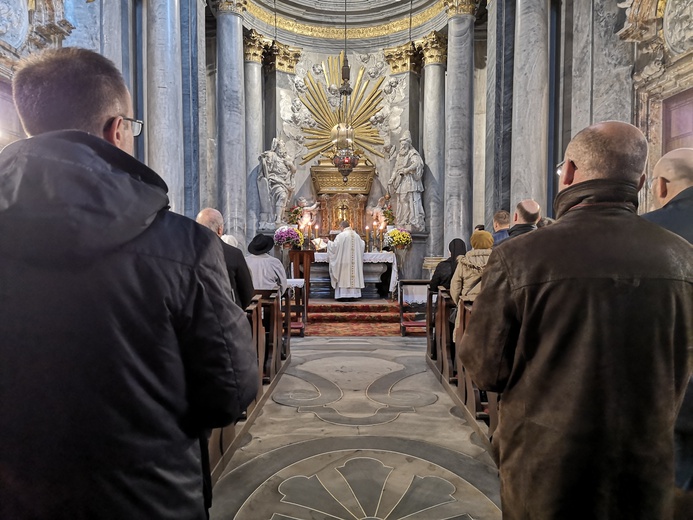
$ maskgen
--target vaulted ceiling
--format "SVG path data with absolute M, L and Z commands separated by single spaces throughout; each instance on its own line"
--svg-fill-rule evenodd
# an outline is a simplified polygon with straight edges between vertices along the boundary
M 269 38 L 275 38 L 282 43 L 306 49 L 336 51 L 344 47 L 346 11 L 346 34 L 351 50 L 365 51 L 403 44 L 411 40 L 420 38 L 434 30 L 444 30 L 447 24 L 447 15 L 444 0 L 345 0 L 320 0 L 248 0 L 247 9 L 244 13 L 244 25 Z M 485 14 L 485 0 L 479 12 Z M 211 30 L 214 24 L 211 19 L 208 26 Z

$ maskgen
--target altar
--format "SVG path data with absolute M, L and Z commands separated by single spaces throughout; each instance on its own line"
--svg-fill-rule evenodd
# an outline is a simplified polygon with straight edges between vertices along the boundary
M 362 291 L 362 298 L 380 298 L 385 297 L 387 293 L 392 293 L 396 291 L 398 280 L 398 270 L 396 254 L 392 252 L 373 252 L 364 254 L 364 282 L 366 286 Z M 314 261 L 310 271 L 311 298 L 329 298 L 333 293 L 331 286 L 327 253 L 315 252 Z

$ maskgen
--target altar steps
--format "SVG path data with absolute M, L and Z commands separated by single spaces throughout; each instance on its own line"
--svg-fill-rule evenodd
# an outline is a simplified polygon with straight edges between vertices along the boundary
M 308 309 L 308 321 L 305 336 L 400 336 L 400 320 L 398 303 L 380 299 L 378 300 L 364 300 L 353 302 L 340 302 L 336 301 L 315 303 L 311 302 Z

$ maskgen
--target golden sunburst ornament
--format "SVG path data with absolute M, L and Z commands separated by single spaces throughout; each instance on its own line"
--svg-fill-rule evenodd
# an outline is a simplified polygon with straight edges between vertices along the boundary
M 332 160 L 339 151 L 352 145 L 356 154 L 366 151 L 383 158 L 378 148 L 385 144 L 377 129 L 370 122 L 371 117 L 377 113 L 383 96 L 380 88 L 385 78 L 381 77 L 372 85 L 370 80 L 364 79 L 365 68 L 361 65 L 350 96 L 340 93 L 340 103 L 336 108 L 330 103 L 329 96 L 334 96 L 340 83 L 342 69 L 345 59 L 345 53 L 341 51 L 339 57 L 328 57 L 327 67 L 323 61 L 322 66 L 326 83 L 320 82 L 313 77 L 311 72 L 307 73 L 305 82 L 307 89 L 305 95 L 298 97 L 311 113 L 316 123 L 315 128 L 301 128 L 305 135 L 309 153 L 304 156 L 301 164 L 305 164 L 321 154 Z

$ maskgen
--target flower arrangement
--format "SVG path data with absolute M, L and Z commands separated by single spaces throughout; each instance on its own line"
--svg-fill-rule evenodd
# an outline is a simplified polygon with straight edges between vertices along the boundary
M 405 247 L 409 246 L 412 242 L 412 238 L 410 232 L 403 229 L 396 228 L 387 232 L 384 237 L 384 247 Z
M 300 247 L 303 245 L 304 239 L 302 232 L 298 229 L 287 226 L 282 226 L 275 231 L 274 238 L 275 245 L 282 246 L 287 244 Z
M 388 204 L 383 210 L 382 213 L 383 217 L 386 221 L 387 225 L 394 225 L 395 223 L 395 216 L 393 211 L 391 205 Z
M 288 212 L 287 220 L 289 224 L 297 224 L 301 221 L 303 214 L 304 209 L 300 206 L 296 205 L 291 208 Z

